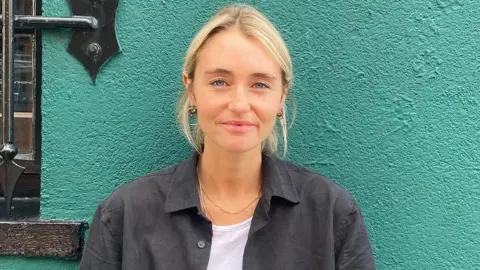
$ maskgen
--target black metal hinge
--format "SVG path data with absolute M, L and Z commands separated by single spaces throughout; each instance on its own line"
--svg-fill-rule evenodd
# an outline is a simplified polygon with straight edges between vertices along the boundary
M 119 0 L 68 0 L 73 16 L 71 17 L 53 17 L 18 15 L 14 15 L 14 0 L 3 0 L 2 13 L 0 19 L 2 26 L 3 43 L 2 76 L 2 95 L 3 99 L 1 132 L 3 145 L 0 151 L 0 184 L 3 188 L 6 201 L 6 211 L 10 215 L 14 189 L 25 168 L 15 163 L 14 159 L 18 152 L 14 144 L 14 105 L 13 94 L 14 80 L 13 76 L 14 66 L 13 56 L 14 52 L 14 29 L 37 28 L 72 28 L 72 33 L 67 50 L 70 54 L 80 61 L 89 73 L 91 79 L 94 83 L 101 67 L 120 50 L 116 35 L 115 24 L 115 16 Z

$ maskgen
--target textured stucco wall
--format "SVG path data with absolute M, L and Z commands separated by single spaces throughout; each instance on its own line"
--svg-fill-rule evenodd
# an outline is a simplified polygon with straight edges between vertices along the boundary
M 374 246 L 379 269 L 480 269 L 480 50 L 480 2 L 475 0 L 360 1 L 356 0 L 316 1 L 251 1 L 268 15 L 281 30 L 291 50 L 296 74 L 294 91 L 298 104 L 298 118 L 291 132 L 289 159 L 321 172 L 349 189 L 361 204 Z M 120 0 L 117 24 L 122 53 L 105 65 L 94 87 L 80 64 L 65 52 L 69 31 L 51 30 L 44 34 L 43 133 L 42 219 L 90 219 L 98 202 L 120 184 L 150 171 L 176 163 L 188 155 L 189 149 L 177 131 L 174 122 L 174 101 L 180 87 L 181 61 L 189 40 L 208 15 L 224 1 Z M 78 263 L 0 257 L 1 269 L 76 269 Z M 68 15 L 69 11 L 65 0 L 49 0 L 44 3 L 45 15 Z

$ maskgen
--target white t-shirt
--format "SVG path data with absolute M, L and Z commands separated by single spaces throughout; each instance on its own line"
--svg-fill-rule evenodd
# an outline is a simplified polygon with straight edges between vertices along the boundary
M 212 228 L 213 231 L 212 244 L 207 270 L 241 270 L 243 265 L 243 256 L 251 224 L 252 218 L 249 219 L 237 224 L 222 226 L 213 225 Z

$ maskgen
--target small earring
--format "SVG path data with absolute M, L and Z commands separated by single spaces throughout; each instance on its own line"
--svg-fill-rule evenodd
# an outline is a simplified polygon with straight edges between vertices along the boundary
M 281 110 L 281 111 L 277 113 L 277 117 L 278 119 L 282 119 L 283 117 L 283 110 Z
M 195 106 L 190 106 L 188 110 L 188 112 L 190 116 L 194 116 L 196 114 L 197 110 Z

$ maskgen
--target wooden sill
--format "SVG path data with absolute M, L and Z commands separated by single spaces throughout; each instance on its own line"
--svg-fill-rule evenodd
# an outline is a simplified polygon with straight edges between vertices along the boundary
M 84 237 L 85 231 L 88 227 L 87 222 L 70 221 L 72 222 L 54 221 L 30 221 L 26 222 L 18 221 L 0 221 L 0 255 L 7 256 L 43 257 L 54 257 L 72 260 L 78 260 L 81 258 L 84 242 Z

